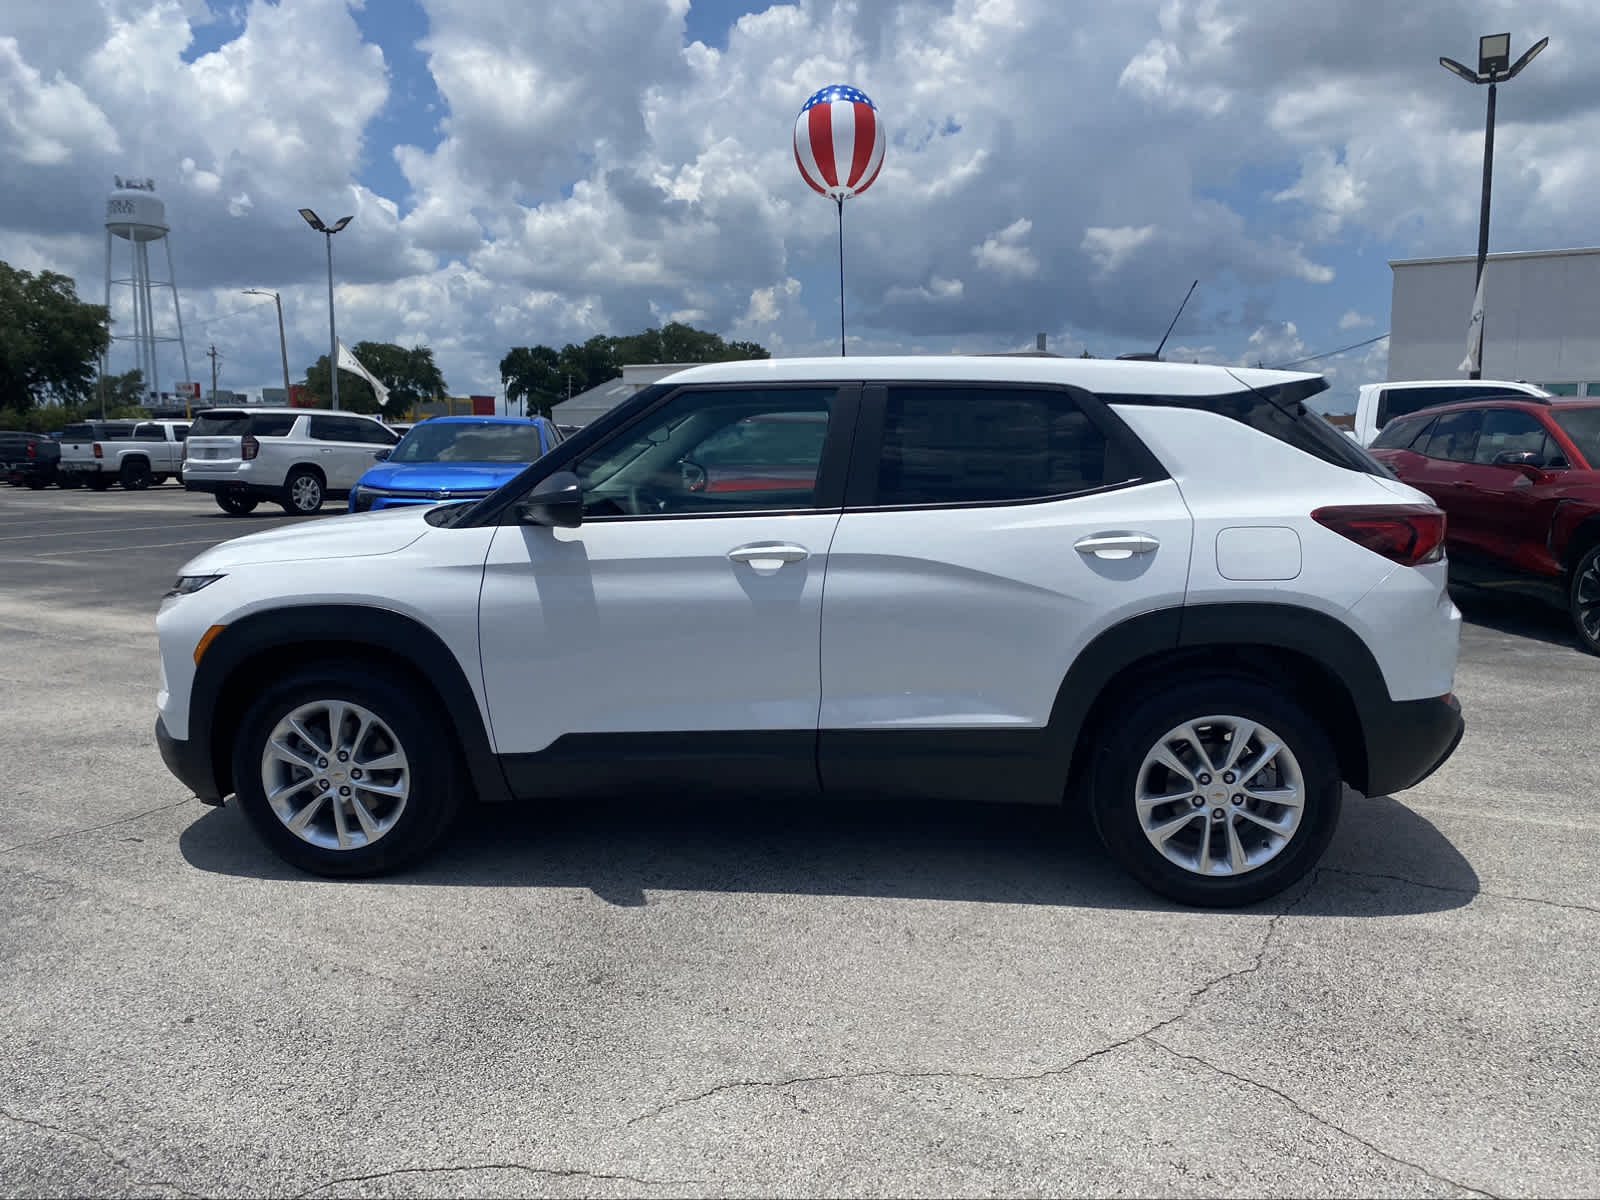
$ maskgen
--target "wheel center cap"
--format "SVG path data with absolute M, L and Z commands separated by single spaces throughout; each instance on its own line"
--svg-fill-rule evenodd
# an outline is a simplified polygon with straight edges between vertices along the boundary
M 1227 799 L 1227 791 L 1224 789 L 1215 789 L 1210 794 L 1210 799 L 1215 802 L 1220 803 Z

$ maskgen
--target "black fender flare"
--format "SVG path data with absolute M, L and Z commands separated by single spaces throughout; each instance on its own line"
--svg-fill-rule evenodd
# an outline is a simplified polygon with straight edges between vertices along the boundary
M 276 608 L 254 613 L 231 623 L 210 643 L 198 666 L 190 694 L 190 742 L 209 747 L 220 794 L 231 793 L 231 737 L 247 698 L 236 695 L 240 668 L 257 663 L 246 682 L 259 677 L 264 655 L 287 667 L 321 658 L 375 653 L 404 664 L 438 694 L 442 717 L 450 723 L 479 799 L 494 802 L 510 799 L 505 777 L 492 748 L 478 701 L 460 662 L 436 633 L 411 616 L 377 606 L 358 604 L 329 604 Z

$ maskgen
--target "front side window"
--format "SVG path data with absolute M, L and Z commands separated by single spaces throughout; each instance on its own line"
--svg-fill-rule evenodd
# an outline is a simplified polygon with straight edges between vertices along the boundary
M 583 486 L 586 517 L 633 517 L 790 510 L 813 507 L 826 436 L 838 394 L 835 387 L 727 389 L 682 392 L 588 453 L 572 465 Z
M 1540 464 L 1547 461 L 1555 450 L 1544 426 L 1532 415 L 1524 411 L 1508 409 L 1492 409 L 1484 412 L 1480 431 L 1474 453 L 1474 462 L 1481 464 L 1493 464 L 1500 455 L 1508 453 L 1535 453 Z
M 1429 433 L 1425 446 L 1415 447 L 1430 458 L 1448 461 L 1465 462 L 1473 461 L 1483 414 L 1479 409 L 1444 414 L 1436 420 Z
M 539 428 L 535 425 L 427 423 L 417 426 L 404 436 L 389 459 L 393 463 L 466 462 L 479 463 L 531 463 L 543 454 Z
M 1049 389 L 899 386 L 888 389 L 876 501 L 880 505 L 957 504 L 1018 501 L 1067 495 L 1121 480 L 1108 478 L 1108 442 L 1068 393 Z

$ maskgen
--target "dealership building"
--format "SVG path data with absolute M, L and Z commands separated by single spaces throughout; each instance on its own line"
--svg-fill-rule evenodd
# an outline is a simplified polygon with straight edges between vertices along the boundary
M 1525 380 L 1564 395 L 1600 395 L 1600 248 L 1491 254 L 1486 261 L 1482 378 Z M 1388 373 L 1390 380 L 1463 378 L 1460 366 L 1467 353 L 1467 332 L 1474 298 L 1476 257 L 1460 257 L 1390 261 L 1393 277 Z

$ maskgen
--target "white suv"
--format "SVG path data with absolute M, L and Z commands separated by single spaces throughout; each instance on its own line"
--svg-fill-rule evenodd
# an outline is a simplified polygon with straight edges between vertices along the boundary
M 337 519 L 224 543 L 187 564 L 158 617 L 162 664 L 157 737 L 169 768 L 207 802 L 235 796 L 262 837 L 291 864 L 330 876 L 371 873 L 414 860 L 442 835 L 464 798 L 530 801 L 685 788 L 753 798 L 880 793 L 1082 806 L 1114 856 L 1147 885 L 1182 902 L 1226 906 L 1268 897 L 1317 863 L 1335 827 L 1345 782 L 1371 796 L 1412 786 L 1451 754 L 1464 728 L 1452 690 L 1460 620 L 1446 593 L 1442 513 L 1301 403 L 1327 385 L 1319 376 L 1205 366 L 1045 358 L 927 358 L 784 360 L 696 366 L 643 390 L 482 501 Z
M 264 499 L 280 504 L 288 513 L 305 515 L 318 511 L 327 497 L 342 498 L 400 437 L 375 418 L 353 413 L 255 407 L 208 410 L 197 415 L 189 431 L 182 477 L 186 490 L 212 493 L 223 510 L 234 515 L 248 514 Z

